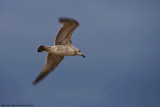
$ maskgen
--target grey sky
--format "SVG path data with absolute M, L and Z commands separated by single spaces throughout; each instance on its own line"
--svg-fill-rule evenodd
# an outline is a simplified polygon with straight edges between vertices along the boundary
M 80 0 L 78 1 L 72 0 L 0 0 L 0 46 L 1 50 L 0 55 L 0 104 L 32 104 L 36 107 L 100 107 L 160 107 L 160 47 L 159 49 L 160 43 L 160 2 L 157 0 L 96 0 Z M 62 17 L 61 16 L 74 18 L 79 21 L 80 25 L 75 31 L 72 38 L 73 44 L 83 52 L 86 57 L 85 59 L 78 56 L 70 57 L 66 57 L 54 72 L 53 72 L 35 87 L 32 86 L 32 82 L 38 75 L 44 64 L 44 62 L 47 53 L 37 53 L 36 51 L 39 45 L 53 45 L 57 33 L 61 25 L 58 21 L 58 17 Z

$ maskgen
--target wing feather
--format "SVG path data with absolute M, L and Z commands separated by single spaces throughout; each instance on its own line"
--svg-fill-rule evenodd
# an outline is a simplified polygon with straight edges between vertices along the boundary
M 36 84 L 40 81 L 47 75 L 57 67 L 59 63 L 63 60 L 64 56 L 60 56 L 49 53 L 46 60 L 46 63 L 39 75 L 33 83 L 34 86 Z
M 57 35 L 55 41 L 55 45 L 68 45 L 72 44 L 71 39 L 72 34 L 73 32 L 79 25 L 78 21 L 74 20 L 75 19 L 65 18 L 59 18 L 59 22 L 62 23 L 62 26 Z

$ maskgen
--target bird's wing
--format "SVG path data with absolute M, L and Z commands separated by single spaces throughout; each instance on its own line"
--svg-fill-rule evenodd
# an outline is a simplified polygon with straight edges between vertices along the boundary
M 71 39 L 72 34 L 73 32 L 79 25 L 78 21 L 74 20 L 75 19 L 65 18 L 59 18 L 59 22 L 62 23 L 62 26 L 57 35 L 55 41 L 55 45 L 68 45 L 72 44 Z
M 46 63 L 39 75 L 33 83 L 35 85 L 36 84 L 41 80 L 48 74 L 55 69 L 62 60 L 63 60 L 64 56 L 60 56 L 49 53 L 46 60 Z

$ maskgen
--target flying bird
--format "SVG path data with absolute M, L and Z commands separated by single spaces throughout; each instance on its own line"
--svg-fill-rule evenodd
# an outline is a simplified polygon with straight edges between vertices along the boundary
M 77 55 L 81 56 L 85 58 L 85 57 L 80 50 L 72 45 L 72 43 L 71 39 L 73 31 L 79 26 L 79 22 L 75 20 L 74 19 L 61 17 L 60 19 L 59 17 L 59 21 L 62 25 L 62 26 L 59 31 L 54 42 L 54 45 L 52 46 L 39 46 L 38 50 L 36 51 L 39 52 L 48 52 L 48 53 L 45 64 L 42 70 L 39 75 L 33 83 L 33 85 L 37 84 L 40 81 L 47 75 L 55 69 L 58 65 L 64 58 L 64 56 L 73 56 Z

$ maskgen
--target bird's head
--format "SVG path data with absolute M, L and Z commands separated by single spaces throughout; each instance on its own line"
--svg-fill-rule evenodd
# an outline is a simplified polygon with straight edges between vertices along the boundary
M 79 55 L 83 57 L 84 59 L 85 57 L 79 49 L 76 50 L 77 55 Z

